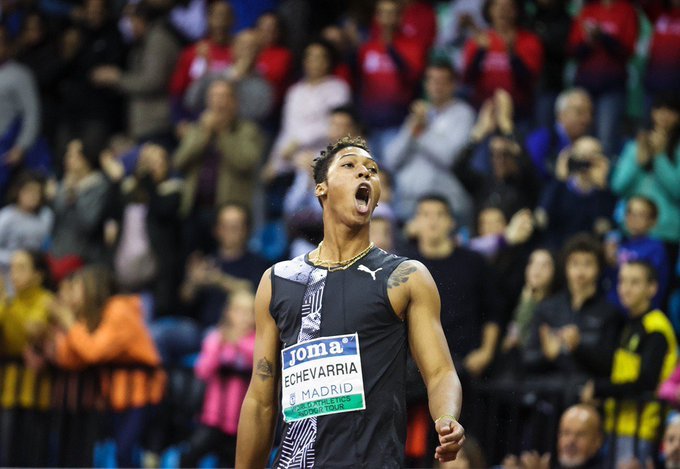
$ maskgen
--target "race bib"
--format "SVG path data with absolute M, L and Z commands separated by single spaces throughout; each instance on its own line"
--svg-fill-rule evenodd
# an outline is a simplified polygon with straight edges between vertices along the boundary
M 353 334 L 318 338 L 293 345 L 282 350 L 282 409 L 285 422 L 291 422 L 311 417 L 366 409 L 358 334 Z

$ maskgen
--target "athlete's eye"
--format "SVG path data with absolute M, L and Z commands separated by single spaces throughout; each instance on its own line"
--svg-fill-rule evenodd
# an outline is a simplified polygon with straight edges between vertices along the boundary
M 378 174 L 378 169 L 375 167 L 370 167 L 369 170 L 372 174 Z
M 348 162 L 344 164 L 341 166 L 346 167 L 353 168 L 354 166 L 354 164 L 350 162 Z

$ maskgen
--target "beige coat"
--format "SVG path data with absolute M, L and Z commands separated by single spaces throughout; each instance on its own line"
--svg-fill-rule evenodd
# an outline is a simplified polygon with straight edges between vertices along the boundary
M 227 202 L 238 202 L 252 209 L 254 187 L 257 182 L 257 171 L 264 149 L 264 139 L 258 127 L 252 122 L 239 120 L 230 131 L 224 131 L 215 137 L 215 147 L 221 156 L 218 168 L 216 199 L 217 205 Z M 173 166 L 185 176 L 185 181 L 180 212 L 185 216 L 190 213 L 194 206 L 201 165 L 211 142 L 211 134 L 198 124 L 192 124 L 180 144 L 173 157 Z

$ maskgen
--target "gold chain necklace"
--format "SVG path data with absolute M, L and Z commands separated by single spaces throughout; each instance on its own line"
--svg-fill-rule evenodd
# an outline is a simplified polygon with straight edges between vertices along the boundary
M 368 247 L 355 256 L 350 259 L 346 260 L 330 261 L 320 259 L 320 252 L 323 242 L 322 240 L 318 245 L 318 248 L 316 258 L 312 262 L 315 266 L 319 267 L 323 267 L 327 268 L 329 272 L 332 272 L 341 270 L 345 270 L 355 263 L 357 261 L 367 255 L 370 250 L 374 247 L 374 243 L 371 242 Z

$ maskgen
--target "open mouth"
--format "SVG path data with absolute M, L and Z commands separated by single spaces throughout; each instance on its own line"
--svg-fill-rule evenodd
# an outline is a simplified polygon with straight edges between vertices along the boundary
M 355 198 L 356 206 L 358 211 L 363 214 L 368 213 L 369 209 L 369 204 L 371 196 L 371 186 L 366 183 L 361 183 L 358 187 L 355 194 Z

